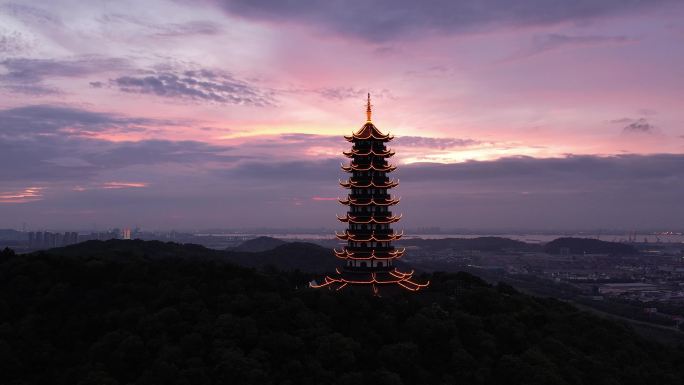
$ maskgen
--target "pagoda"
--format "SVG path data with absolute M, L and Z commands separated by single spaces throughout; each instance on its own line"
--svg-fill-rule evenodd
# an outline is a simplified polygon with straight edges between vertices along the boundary
M 349 190 L 347 198 L 338 200 L 348 208 L 347 214 L 337 219 L 349 225 L 343 233 L 336 233 L 337 238 L 347 243 L 340 251 L 334 250 L 336 257 L 344 261 L 341 267 L 337 267 L 335 276 L 326 276 L 321 284 L 311 282 L 311 287 L 317 288 L 324 287 L 337 290 L 350 286 L 371 288 L 374 294 L 378 295 L 381 289 L 385 291 L 390 288 L 402 288 L 413 292 L 427 287 L 428 283 L 418 283 L 412 280 L 413 272 L 401 272 L 395 266 L 395 261 L 405 253 L 405 248 L 395 248 L 391 243 L 401 238 L 403 234 L 395 232 L 391 225 L 399 221 L 401 216 L 392 213 L 391 208 L 399 203 L 399 199 L 391 196 L 389 190 L 397 186 L 399 181 L 387 177 L 389 173 L 395 170 L 396 166 L 389 164 L 387 160 L 396 153 L 385 146 L 394 136 L 384 134 L 371 122 L 372 108 L 368 94 L 366 110 L 367 121 L 360 129 L 344 139 L 353 144 L 351 150 L 343 153 L 351 162 L 347 165 L 342 165 L 342 170 L 350 174 L 349 179 L 340 182 L 341 186 Z

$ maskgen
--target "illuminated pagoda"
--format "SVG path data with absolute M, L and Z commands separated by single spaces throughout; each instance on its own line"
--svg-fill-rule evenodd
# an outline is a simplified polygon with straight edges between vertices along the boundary
M 340 199 L 340 203 L 349 207 L 347 213 L 337 219 L 348 224 L 347 230 L 340 234 L 336 234 L 337 238 L 347 243 L 341 251 L 335 250 L 335 255 L 345 263 L 337 268 L 335 276 L 326 276 L 321 284 L 311 283 L 314 288 L 326 287 L 337 290 L 350 286 L 371 288 L 375 295 L 391 287 L 399 287 L 414 292 L 426 287 L 428 283 L 421 284 L 412 280 L 413 272 L 400 272 L 393 263 L 404 254 L 405 250 L 393 247 L 392 242 L 401 238 L 403 233 L 396 233 L 391 225 L 399 221 L 401 216 L 392 213 L 391 208 L 400 200 L 390 195 L 389 190 L 398 185 L 398 181 L 388 178 L 388 174 L 397 168 L 386 161 L 395 153 L 386 147 L 386 143 L 392 140 L 393 136 L 384 134 L 372 123 L 371 112 L 370 94 L 368 94 L 366 113 L 367 121 L 361 128 L 346 139 L 353 144 L 351 150 L 343 154 L 350 159 L 350 164 L 341 166 L 344 171 L 350 173 L 349 180 L 340 181 L 341 186 L 350 190 L 346 199 Z

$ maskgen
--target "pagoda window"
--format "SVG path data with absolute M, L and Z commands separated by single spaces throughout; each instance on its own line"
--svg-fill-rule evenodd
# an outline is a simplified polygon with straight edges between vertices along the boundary
M 362 268 L 366 268 L 367 267 L 367 263 L 364 261 L 365 262 L 361 262 L 361 266 Z
M 383 262 L 379 261 L 378 260 L 377 265 L 378 267 L 382 267 L 384 266 Z

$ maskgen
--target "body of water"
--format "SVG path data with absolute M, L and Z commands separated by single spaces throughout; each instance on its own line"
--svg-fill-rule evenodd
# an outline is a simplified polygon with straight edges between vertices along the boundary
M 590 238 L 614 242 L 627 242 L 631 240 L 639 243 L 643 242 L 654 243 L 684 243 L 684 234 L 662 234 L 642 233 L 618 235 L 609 234 L 599 235 L 586 233 L 568 234 L 536 234 L 532 233 L 526 234 L 475 234 L 442 233 L 438 234 L 417 234 L 415 235 L 407 234 L 402 238 L 407 239 L 419 239 L 472 238 L 489 236 L 507 238 L 521 241 L 529 243 L 546 243 L 561 237 Z M 335 239 L 334 234 L 307 233 L 297 234 L 269 233 L 254 234 L 246 233 L 230 233 L 226 234 L 196 234 L 196 235 L 238 238 L 241 239 L 248 239 L 255 238 L 259 236 L 267 236 L 280 239 L 293 241 L 298 240 L 304 241 L 309 240 L 331 240 Z

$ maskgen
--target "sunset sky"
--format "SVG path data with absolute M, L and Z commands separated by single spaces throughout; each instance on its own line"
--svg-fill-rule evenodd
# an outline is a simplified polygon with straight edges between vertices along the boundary
M 364 124 L 365 92 L 372 92 L 375 125 L 397 137 L 392 143 L 401 184 L 395 193 L 403 199 L 395 211 L 404 213 L 403 226 L 484 229 L 684 229 L 684 5 L 681 1 L 593 0 L 371 1 L 191 0 L 101 1 L 0 1 L 0 227 L 43 229 L 75 229 L 140 226 L 147 229 L 191 229 L 253 227 L 336 227 L 335 214 L 345 211 L 333 198 L 346 194 L 337 184 L 347 143 L 342 137 Z

